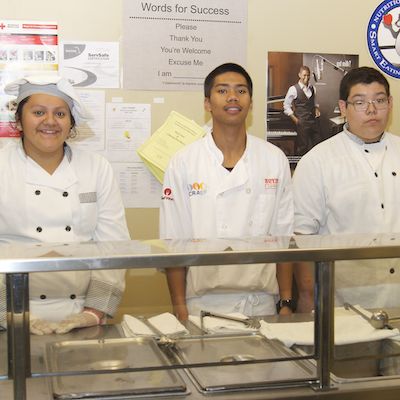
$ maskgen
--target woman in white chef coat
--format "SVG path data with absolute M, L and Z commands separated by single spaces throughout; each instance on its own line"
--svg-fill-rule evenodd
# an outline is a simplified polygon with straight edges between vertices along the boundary
M 82 105 L 77 94 L 67 80 L 57 76 L 35 76 L 20 79 L 7 85 L 4 90 L 7 94 L 16 96 L 16 125 L 21 134 L 21 139 L 0 149 L 0 236 L 11 242 L 69 242 L 130 240 L 121 196 L 110 164 L 100 155 L 80 150 L 65 142 L 75 130 L 75 125 L 88 118 L 88 114 Z M 122 296 L 125 284 L 123 270 L 100 270 L 40 273 L 30 274 L 30 298 L 31 332 L 35 334 L 65 333 L 74 328 L 100 324 L 106 317 L 114 315 Z

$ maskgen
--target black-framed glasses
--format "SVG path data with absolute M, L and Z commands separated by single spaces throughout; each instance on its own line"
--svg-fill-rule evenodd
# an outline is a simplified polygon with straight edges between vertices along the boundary
M 387 109 L 389 102 L 389 98 L 387 97 L 381 97 L 376 99 L 367 101 L 365 100 L 357 100 L 353 102 L 347 101 L 346 100 L 346 104 L 348 104 L 352 105 L 357 112 L 362 112 L 367 110 L 370 104 L 374 105 L 377 110 L 382 110 Z

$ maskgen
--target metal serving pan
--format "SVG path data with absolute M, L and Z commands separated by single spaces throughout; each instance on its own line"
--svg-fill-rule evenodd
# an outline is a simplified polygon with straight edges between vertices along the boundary
M 258 389 L 278 386 L 289 381 L 293 383 L 315 378 L 315 367 L 303 360 L 285 361 L 264 363 L 227 365 L 193 368 L 187 370 L 190 376 L 199 390 L 204 393 Z M 255 334 L 238 335 L 206 336 L 176 339 L 172 349 L 181 363 L 186 364 L 215 362 L 244 361 L 291 357 L 297 355 L 276 341 L 272 341 L 259 334 Z
M 126 368 L 140 368 L 171 365 L 158 347 L 153 338 L 139 337 L 141 338 L 130 338 L 94 340 L 65 341 L 49 343 L 46 348 L 46 361 L 48 371 L 52 373 L 78 371 L 89 371 L 116 370 Z M 152 370 L 151 371 L 102 373 L 90 375 L 83 374 L 79 375 L 54 376 L 50 378 L 54 399 L 76 399 L 98 397 L 118 398 L 118 396 L 135 395 L 149 395 L 188 394 L 185 384 L 176 370 Z
M 400 376 L 400 342 L 389 339 L 378 340 L 378 341 L 354 343 L 335 346 L 334 351 L 334 358 L 332 362 L 331 370 L 332 380 L 339 383 L 357 382 L 387 379 Z M 311 354 L 315 351 L 313 346 L 305 346 L 295 345 L 293 350 L 302 355 Z M 311 362 L 316 363 L 313 359 Z

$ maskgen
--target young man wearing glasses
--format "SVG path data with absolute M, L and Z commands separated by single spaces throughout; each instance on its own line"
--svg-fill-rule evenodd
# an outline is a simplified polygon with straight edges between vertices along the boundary
M 339 106 L 342 114 L 347 121 L 342 132 L 319 144 L 309 151 L 299 162 L 293 177 L 295 204 L 295 232 L 301 234 L 351 234 L 400 232 L 399 204 L 400 194 L 400 138 L 385 131 L 392 108 L 393 101 L 390 94 L 389 83 L 379 71 L 369 67 L 361 67 L 349 71 L 341 80 Z M 400 305 L 400 261 L 395 259 L 351 261 L 337 262 L 335 275 L 336 295 L 337 305 L 348 302 L 366 307 L 394 307 Z M 310 276 L 303 274 L 301 278 L 303 282 L 310 282 Z

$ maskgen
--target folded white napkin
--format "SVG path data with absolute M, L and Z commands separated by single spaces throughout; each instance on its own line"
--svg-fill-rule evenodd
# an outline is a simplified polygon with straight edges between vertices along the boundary
M 367 321 L 350 310 L 345 310 L 342 306 L 335 309 L 335 345 L 341 345 L 362 342 L 374 341 L 397 336 L 399 333 L 399 329 L 376 329 Z M 286 347 L 290 347 L 294 344 L 303 345 L 314 345 L 314 322 L 280 323 L 268 323 L 261 320 L 261 325 L 260 332 L 269 339 L 277 339 L 284 343 Z M 357 306 L 358 309 L 366 315 L 371 314 L 366 310 L 362 309 L 361 307 Z
M 188 334 L 187 329 L 179 322 L 175 316 L 170 313 L 164 313 L 147 319 L 149 325 L 139 319 L 127 314 L 124 315 L 121 324 L 123 330 L 126 337 L 145 336 L 159 336 L 160 334 L 169 335 Z
M 173 335 L 188 334 L 188 331 L 179 321 L 173 314 L 166 312 L 148 319 L 148 322 L 153 326 L 160 332 L 165 335 Z
M 204 330 L 209 333 L 221 333 L 230 332 L 257 331 L 257 329 L 246 327 L 246 325 L 240 322 L 232 321 L 221 318 L 215 317 L 207 316 L 203 318 Z M 194 324 L 201 329 L 201 321 L 199 316 L 189 315 L 189 320 Z M 239 313 L 228 313 L 225 315 L 229 316 L 246 319 L 247 317 L 246 315 Z
M 121 326 L 126 337 L 145 336 L 156 336 L 155 332 L 152 331 L 144 322 L 139 319 L 127 314 L 124 314 L 122 319 Z

